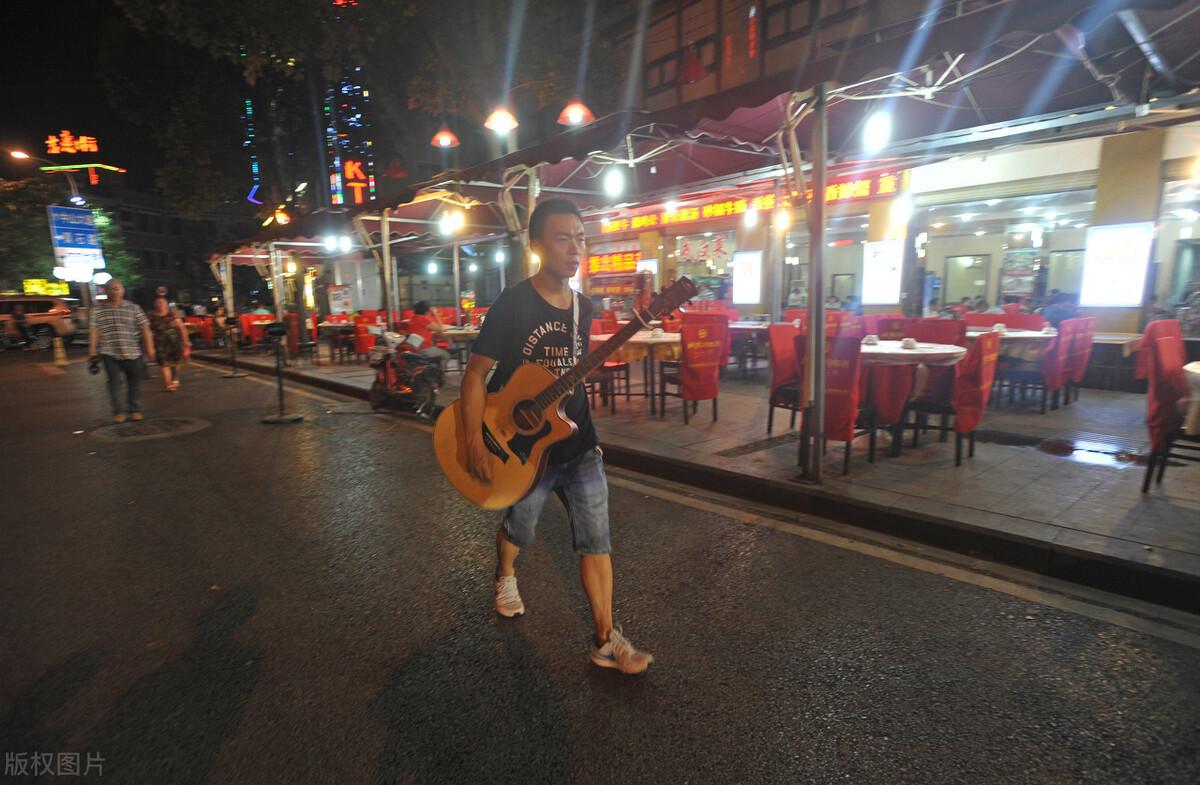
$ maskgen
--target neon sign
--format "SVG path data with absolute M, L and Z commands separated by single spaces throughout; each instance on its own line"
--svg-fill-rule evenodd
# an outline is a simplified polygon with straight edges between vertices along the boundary
M 345 187 L 354 191 L 354 204 L 363 204 L 363 190 L 368 187 L 368 179 L 364 172 L 361 161 L 349 159 L 345 161 L 343 172 Z
M 590 256 L 588 259 L 587 268 L 588 275 L 616 273 L 631 273 L 636 271 L 637 263 L 642 259 L 641 251 L 624 251 Z
M 47 154 L 73 154 L 91 152 L 98 152 L 98 143 L 95 137 L 89 136 L 83 136 L 75 137 L 70 130 L 63 130 L 57 135 L 49 135 L 45 141 Z
M 681 207 L 671 211 L 664 210 L 625 218 L 609 219 L 601 224 L 601 234 L 642 230 L 662 226 L 737 216 L 751 209 L 761 212 L 774 210 L 777 205 L 774 193 L 747 198 L 729 199 L 697 206 Z M 834 204 L 895 195 L 899 192 L 900 179 L 897 173 L 882 173 L 873 176 L 844 180 L 827 184 L 825 191 L 825 203 Z M 785 194 L 779 204 L 783 207 L 790 207 L 792 199 Z M 811 201 L 814 195 L 812 189 L 807 189 L 806 200 Z

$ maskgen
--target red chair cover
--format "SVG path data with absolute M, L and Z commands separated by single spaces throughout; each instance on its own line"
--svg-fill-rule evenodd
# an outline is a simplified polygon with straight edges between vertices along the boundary
M 1060 323 L 1057 336 L 1044 351 L 1041 358 L 1041 369 L 1047 391 L 1054 392 L 1061 388 L 1068 379 L 1067 370 L 1067 359 L 1075 338 L 1076 326 L 1073 320 L 1065 320 Z
M 1180 399 L 1189 396 L 1189 391 L 1183 369 L 1186 360 L 1180 322 L 1176 320 L 1156 320 L 1147 324 L 1138 351 L 1135 376 L 1150 380 L 1147 395 L 1147 423 L 1153 452 L 1165 451 L 1169 436 L 1181 427 L 1184 416 L 1179 406 Z
M 788 308 L 784 310 L 783 320 L 790 323 L 791 323 L 798 319 L 803 321 L 807 319 L 807 309 L 803 308 Z
M 471 315 L 471 326 L 479 326 L 481 317 L 486 315 L 490 307 L 480 307 L 472 310 Z
M 368 354 L 371 347 L 375 345 L 375 336 L 370 333 L 365 324 L 358 324 L 356 328 L 354 339 L 354 348 L 355 354 Z
M 861 340 L 854 337 L 835 337 L 826 340 L 825 385 L 825 408 L 824 427 L 826 439 L 837 441 L 852 441 L 854 437 L 854 428 L 857 417 L 860 392 L 861 352 Z M 800 334 L 794 340 L 798 374 L 803 374 L 806 360 L 807 344 L 806 336 Z
M 715 323 L 684 323 L 681 330 L 681 359 L 679 368 L 681 396 L 684 400 L 708 400 L 718 397 L 719 373 L 722 366 L 723 352 L 729 330 L 725 324 Z
M 1046 320 L 1039 314 L 1028 314 L 1018 313 L 1010 316 L 1006 314 L 1001 321 L 1010 329 L 1041 330 L 1047 324 Z
M 1017 315 L 1021 313 L 1019 303 L 1010 303 L 1002 305 L 1002 309 L 1006 316 Z
M 990 327 L 995 324 L 1001 322 L 1010 327 L 1007 314 L 975 313 L 964 313 L 961 320 L 968 326 L 973 327 Z
M 989 332 L 977 337 L 964 358 L 954 367 L 955 377 L 952 395 L 952 404 L 955 413 L 954 428 L 958 433 L 971 433 L 978 427 L 990 396 L 999 354 L 1000 338 L 998 334 Z
M 1068 377 L 1071 382 L 1078 384 L 1082 382 L 1090 361 L 1096 329 L 1096 317 L 1083 317 L 1075 320 L 1080 323 L 1068 365 Z
M 798 371 L 795 354 L 795 339 L 802 334 L 800 329 L 789 324 L 772 324 L 767 327 L 771 363 L 770 398 L 774 398 L 777 389 L 785 385 L 798 382 Z
M 680 317 L 683 326 L 704 324 L 711 325 L 722 325 L 723 332 L 722 364 L 728 364 L 731 348 L 731 336 L 728 328 L 729 318 L 726 313 L 699 312 L 683 312 Z
M 664 331 L 670 333 L 678 333 L 681 331 L 682 323 L 679 317 L 676 314 L 672 313 L 667 315 L 661 320 Z
M 912 319 L 906 327 L 907 331 L 906 337 L 911 337 L 920 342 L 946 344 L 967 347 L 966 330 L 968 323 L 964 320 L 950 320 L 930 318 Z
M 905 337 L 912 337 L 908 331 L 908 324 L 913 320 L 902 317 L 881 316 L 876 318 L 876 329 L 872 332 L 882 340 L 901 340 Z

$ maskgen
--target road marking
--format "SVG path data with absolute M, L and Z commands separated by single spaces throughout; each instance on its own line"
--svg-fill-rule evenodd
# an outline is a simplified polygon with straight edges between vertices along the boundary
M 702 498 L 632 479 L 635 475 L 614 467 L 607 470 L 610 485 L 736 520 L 748 525 L 763 526 L 835 547 L 1015 597 L 1171 641 L 1200 650 L 1200 617 L 1180 611 L 1066 582 L 1029 572 L 866 532 L 834 521 L 741 501 L 725 503 L 711 498 Z M 821 528 L 790 522 L 783 518 L 818 524 Z M 929 554 L 924 556 L 902 551 L 897 547 Z

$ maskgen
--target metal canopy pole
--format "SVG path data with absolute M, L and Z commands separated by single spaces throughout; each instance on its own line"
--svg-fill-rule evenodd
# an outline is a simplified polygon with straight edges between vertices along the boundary
M 275 316 L 276 322 L 282 322 L 284 318 L 283 313 L 284 304 L 283 300 L 284 294 L 282 272 L 280 268 L 279 256 L 274 243 L 269 243 L 269 250 L 270 266 L 271 271 Z
M 814 110 L 814 123 L 811 137 L 813 198 L 810 207 L 808 323 L 808 360 L 806 364 L 807 388 L 809 395 L 807 430 L 811 443 L 801 447 L 808 450 L 807 477 L 818 484 L 822 481 L 825 434 L 824 420 L 825 398 L 824 382 L 825 374 L 825 334 L 823 276 L 823 253 L 825 246 L 825 205 L 827 138 L 825 84 L 819 83 L 813 88 Z
M 392 302 L 394 294 L 392 286 L 393 274 L 391 252 L 389 220 L 390 208 L 382 208 L 380 215 L 380 232 L 381 264 L 384 280 L 384 290 L 383 301 L 385 312 L 385 323 L 388 331 L 394 331 L 393 310 L 396 304 Z
M 460 254 L 460 244 L 456 239 L 453 244 L 453 263 L 454 293 L 455 325 L 462 325 L 461 294 L 461 277 Z

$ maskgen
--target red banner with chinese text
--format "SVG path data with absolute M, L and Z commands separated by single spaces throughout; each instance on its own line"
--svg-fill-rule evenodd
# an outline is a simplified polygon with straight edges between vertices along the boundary
M 681 329 L 682 354 L 680 367 L 681 395 L 684 400 L 708 400 L 718 397 L 719 373 L 723 359 L 723 349 L 728 327 L 718 323 L 693 324 L 684 322 Z

